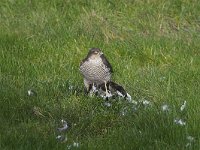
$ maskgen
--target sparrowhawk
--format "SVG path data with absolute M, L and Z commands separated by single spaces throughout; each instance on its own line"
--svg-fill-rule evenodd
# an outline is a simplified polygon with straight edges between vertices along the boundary
M 85 59 L 83 59 L 80 65 L 80 71 L 82 75 L 83 75 L 85 88 L 87 93 L 90 91 L 93 85 L 98 86 L 102 84 L 104 84 L 107 92 L 107 88 L 106 86 L 107 82 L 111 81 L 111 77 L 113 72 L 112 66 L 111 65 L 104 55 L 102 51 L 98 48 L 93 48 L 91 49 L 90 49 Z

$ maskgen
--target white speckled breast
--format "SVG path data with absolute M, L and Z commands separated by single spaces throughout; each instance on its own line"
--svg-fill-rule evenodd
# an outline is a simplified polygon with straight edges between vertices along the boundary
M 101 84 L 102 83 L 106 81 L 108 81 L 112 78 L 111 77 L 110 69 L 105 66 L 102 61 L 101 58 L 97 58 L 99 59 L 89 59 L 83 63 L 80 67 L 80 70 L 84 77 L 86 79 L 91 83 Z

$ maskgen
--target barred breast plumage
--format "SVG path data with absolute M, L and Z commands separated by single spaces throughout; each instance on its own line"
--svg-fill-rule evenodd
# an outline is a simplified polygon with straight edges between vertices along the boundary
M 87 57 L 84 59 L 82 61 L 80 65 L 80 71 L 84 78 L 84 84 L 87 91 L 88 91 L 91 89 L 91 85 L 94 84 L 98 85 L 104 83 L 105 83 L 111 80 L 112 68 L 110 64 L 104 55 L 101 51 L 100 49 L 96 48 L 92 48 L 88 53 Z
M 89 59 L 83 63 L 80 67 L 80 70 L 83 75 L 91 85 L 93 83 L 99 84 L 109 81 L 111 78 L 111 74 L 110 69 L 106 67 L 103 63 L 102 59 L 100 58 L 96 58 L 98 59 Z

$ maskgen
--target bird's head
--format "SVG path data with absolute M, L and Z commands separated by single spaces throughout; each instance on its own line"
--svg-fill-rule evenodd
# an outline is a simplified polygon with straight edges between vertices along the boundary
M 96 59 L 95 58 L 99 57 L 103 54 L 101 50 L 98 48 L 91 48 L 88 53 L 88 57 L 92 58 Z

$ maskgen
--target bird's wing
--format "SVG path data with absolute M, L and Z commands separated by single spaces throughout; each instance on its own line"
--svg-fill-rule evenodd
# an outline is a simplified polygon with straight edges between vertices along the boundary
M 87 62 L 87 58 L 85 58 L 80 62 L 80 66 L 82 66 L 83 62 L 84 64 L 86 60 Z
M 103 53 L 101 56 L 100 56 L 103 62 L 106 66 L 108 68 L 109 68 L 111 73 L 113 73 L 113 70 L 111 65 L 104 55 Z

